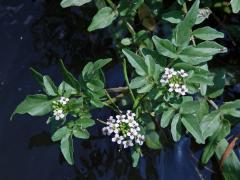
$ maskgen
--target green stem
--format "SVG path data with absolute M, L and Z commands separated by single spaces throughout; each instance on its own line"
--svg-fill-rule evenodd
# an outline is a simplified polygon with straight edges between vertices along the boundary
M 115 103 L 109 94 L 107 90 L 105 90 L 105 93 L 108 98 L 110 102 L 116 109 L 120 114 L 121 112 L 119 108 Z
M 134 95 L 130 87 L 130 85 L 127 73 L 127 69 L 126 60 L 124 59 L 123 63 L 123 67 L 124 77 L 128 88 L 132 99 L 133 101 L 134 103 L 135 101 L 136 100 Z
M 112 8 L 115 10 L 116 10 L 116 5 L 111 1 L 113 0 L 106 0 L 106 1 L 111 7 Z
M 188 12 L 186 3 L 183 4 L 183 9 L 182 9 L 185 14 L 187 14 L 187 12 Z
M 218 110 L 218 108 L 217 104 L 213 101 L 209 99 L 206 100 L 217 110 Z
M 116 88 L 111 88 L 105 89 L 109 92 L 123 92 L 128 91 L 128 87 L 118 87 Z
M 135 38 L 136 33 L 134 29 L 129 22 L 125 21 L 127 27 L 133 38 L 134 40 Z
M 107 125 L 107 123 L 106 122 L 99 119 L 95 119 L 98 121 L 103 124 Z

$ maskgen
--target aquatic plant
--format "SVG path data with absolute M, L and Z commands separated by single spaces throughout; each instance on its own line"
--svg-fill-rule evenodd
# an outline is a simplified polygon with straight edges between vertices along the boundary
M 109 0 L 96 2 L 98 10 L 87 30 L 93 31 L 107 27 L 115 23 L 118 28 L 113 34 L 115 38 L 116 49 L 119 53 L 119 59 L 122 61 L 126 87 L 106 88 L 104 74 L 102 69 L 113 59 L 101 59 L 87 64 L 77 78 L 67 70 L 62 61 L 60 61 L 60 68 L 65 79 L 57 87 L 50 77 L 42 74 L 32 69 L 33 74 L 43 90 L 44 94 L 29 95 L 23 102 L 18 105 L 12 116 L 16 114 L 28 114 L 32 116 L 40 116 L 49 115 L 47 123 L 55 126 L 52 137 L 52 141 L 60 141 L 61 152 L 69 164 L 74 164 L 73 138 L 89 139 L 90 135 L 88 129 L 97 122 L 105 125 L 102 129 L 103 134 L 111 137 L 111 141 L 117 144 L 120 149 L 130 148 L 133 160 L 133 166 L 137 166 L 140 157 L 144 155 L 141 149 L 144 145 L 154 150 L 163 148 L 170 142 L 176 142 L 186 135 L 192 137 L 196 143 L 203 145 L 204 149 L 201 160 L 205 165 L 214 154 L 220 160 L 228 144 L 226 137 L 234 126 L 239 125 L 240 111 L 240 100 L 215 104 L 214 99 L 222 95 L 225 85 L 225 75 L 223 71 L 211 72 L 208 67 L 208 62 L 212 60 L 214 55 L 227 52 L 227 48 L 216 42 L 217 38 L 223 38 L 224 34 L 209 26 L 201 27 L 201 23 L 205 21 L 211 13 L 210 9 L 206 7 L 200 8 L 200 1 L 196 0 L 188 11 L 187 4 L 184 0 L 177 0 L 174 10 L 161 14 L 155 9 L 157 1 L 132 0 L 134 1 L 121 0 L 116 4 Z M 223 162 L 223 174 L 226 179 L 235 179 L 239 177 L 240 167 L 240 162 L 233 150 Z M 154 30 L 157 35 L 157 20 L 160 14 L 163 21 L 171 23 L 172 31 L 171 36 L 165 38 L 149 33 Z M 114 110 L 116 116 L 105 120 L 93 120 L 90 111 L 104 106 Z M 92 1 L 90 0 L 62 0 L 61 5 L 65 8 L 71 6 L 81 6 Z M 134 28 L 134 22 L 136 15 L 141 22 L 143 30 L 136 32 Z M 239 0 L 232 0 L 231 4 L 234 12 L 239 12 Z M 119 105 L 120 100 L 128 96 L 132 98 L 124 105 Z M 231 121 L 234 117 L 237 121 Z M 130 106 L 131 110 L 126 111 Z

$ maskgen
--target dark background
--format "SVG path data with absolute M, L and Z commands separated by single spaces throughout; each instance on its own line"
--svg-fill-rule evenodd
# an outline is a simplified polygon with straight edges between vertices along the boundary
M 59 6 L 59 2 L 55 0 L 0 0 L 0 118 L 0 180 L 62 180 L 85 179 L 165 179 L 172 180 L 179 179 L 190 180 L 220 178 L 219 173 L 210 162 L 208 167 L 200 167 L 197 163 L 200 151 L 193 152 L 189 150 L 190 143 L 190 139 L 186 137 L 176 144 L 160 152 L 156 151 L 150 151 L 146 150 L 146 155 L 141 160 L 138 168 L 132 168 L 128 150 L 119 152 L 108 138 L 102 137 L 100 124 L 91 129 L 92 136 L 90 141 L 83 141 L 79 140 L 74 142 L 75 150 L 75 165 L 71 166 L 66 163 L 60 153 L 59 145 L 51 142 L 50 135 L 50 128 L 45 123 L 46 117 L 15 116 L 14 121 L 10 122 L 10 116 L 17 104 L 23 100 L 26 95 L 30 94 L 41 93 L 41 91 L 31 75 L 29 68 L 32 66 L 44 74 L 49 74 L 56 82 L 60 82 L 61 78 L 57 65 L 60 58 L 64 59 L 65 63 L 72 73 L 77 74 L 85 63 L 90 60 L 109 57 L 115 58 L 112 42 L 107 29 L 98 31 L 90 34 L 86 30 L 90 22 L 90 18 L 97 10 L 90 5 L 79 8 L 63 9 Z M 121 65 L 118 64 L 107 68 L 106 75 L 109 87 L 117 87 L 123 84 Z M 111 113 L 107 108 L 99 111 L 93 112 L 93 117 L 99 117 L 106 118 Z M 228 89 L 233 95 L 232 100 L 239 94 L 239 89 L 237 85 Z

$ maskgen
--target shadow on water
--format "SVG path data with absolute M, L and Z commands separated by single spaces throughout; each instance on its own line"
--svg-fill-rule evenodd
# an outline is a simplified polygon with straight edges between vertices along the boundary
M 146 148 L 144 151 L 145 156 L 140 161 L 138 168 L 132 168 L 130 154 L 128 151 L 119 151 L 117 147 L 111 143 L 109 138 L 106 138 L 101 135 L 101 124 L 90 129 L 92 136 L 90 141 L 74 140 L 76 162 L 74 166 L 69 166 L 64 160 L 59 150 L 59 145 L 51 141 L 50 129 L 45 123 L 46 119 L 26 116 L 16 117 L 15 121 L 10 123 L 9 118 L 16 105 L 28 94 L 37 93 L 41 92 L 32 77 L 29 71 L 29 67 L 33 67 L 44 73 L 49 74 L 59 83 L 61 77 L 56 65 L 59 59 L 62 58 L 70 69 L 77 74 L 86 62 L 94 59 L 111 57 L 117 59 L 114 50 L 114 46 L 108 29 L 89 33 L 86 30 L 92 16 L 95 13 L 96 9 L 90 5 L 79 8 L 62 9 L 57 1 L 53 0 L 36 0 L 32 1 L 24 0 L 20 2 L 16 0 L 8 1 L 0 0 L 0 50 L 1 65 L 0 70 L 0 99 L 3 105 L 0 110 L 1 119 L 0 132 L 0 145 L 1 149 L 0 158 L 0 179 L 11 180 L 19 179 L 28 180 L 36 179 L 44 180 L 101 179 L 105 180 L 112 179 L 145 179 L 149 180 L 154 179 L 168 180 L 183 179 L 209 179 L 219 173 L 213 172 L 211 163 L 206 167 L 199 167 L 198 162 L 202 150 L 197 150 L 193 153 L 190 149 L 190 138 L 184 137 L 180 142 L 161 151 L 151 151 Z M 117 87 L 123 85 L 123 75 L 121 71 L 121 65 L 118 64 L 106 70 L 107 84 L 110 87 Z M 93 112 L 93 116 L 99 118 L 106 119 L 112 112 L 107 109 L 104 109 Z

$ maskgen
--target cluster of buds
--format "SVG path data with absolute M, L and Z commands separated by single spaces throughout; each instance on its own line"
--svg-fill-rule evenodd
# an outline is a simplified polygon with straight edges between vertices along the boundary
M 140 132 L 140 128 L 138 123 L 135 119 L 135 113 L 132 113 L 129 109 L 126 114 L 117 115 L 115 119 L 111 115 L 110 117 L 107 121 L 107 126 L 102 129 L 102 131 L 104 135 L 113 136 L 112 138 L 112 142 L 116 142 L 117 144 L 121 145 L 125 148 L 129 147 L 134 146 L 134 142 L 136 144 L 142 145 L 144 143 L 145 137 Z
M 186 95 L 186 94 L 188 91 L 187 87 L 184 84 L 184 78 L 188 76 L 188 72 L 187 74 L 184 70 L 175 71 L 172 67 L 171 69 L 167 68 L 165 68 L 165 71 L 161 78 L 160 82 L 165 85 L 168 85 L 168 91 L 171 92 L 175 92 L 181 95 Z
M 69 98 L 64 97 L 60 97 L 60 99 L 56 101 L 53 101 L 53 115 L 55 116 L 55 120 L 59 120 L 65 118 L 66 115 L 65 110 L 66 112 L 66 108 L 65 108 L 68 102 L 69 102 Z

